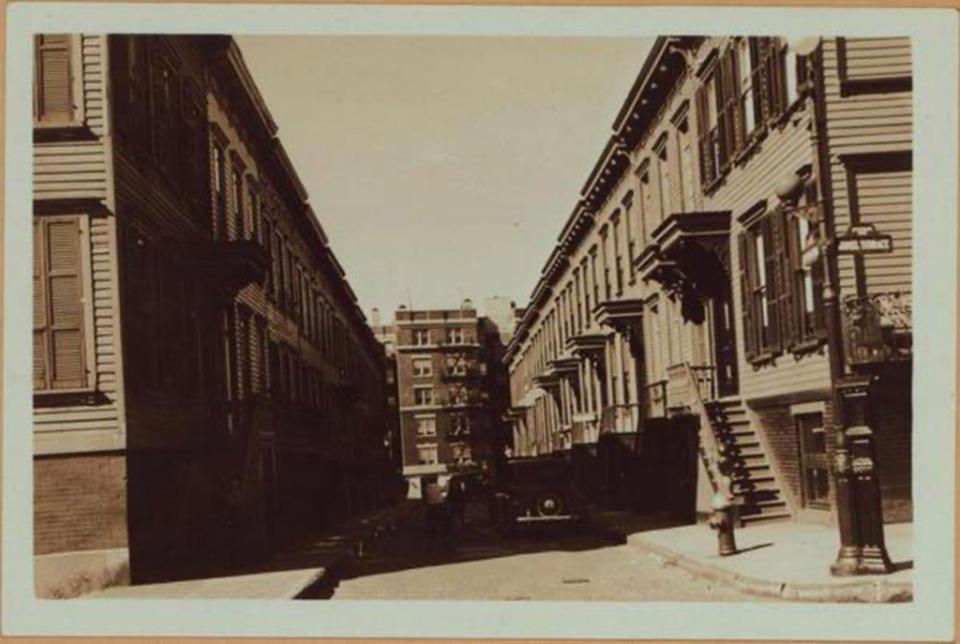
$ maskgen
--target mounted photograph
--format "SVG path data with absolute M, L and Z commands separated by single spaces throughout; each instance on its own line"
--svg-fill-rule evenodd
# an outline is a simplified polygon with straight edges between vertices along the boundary
M 684 610 L 705 611 L 693 636 L 771 636 L 779 615 L 790 615 L 777 636 L 866 627 L 862 611 L 881 609 L 905 625 L 946 596 L 925 594 L 933 560 L 953 566 L 930 533 L 945 534 L 952 495 L 930 501 L 950 468 L 920 466 L 928 449 L 952 453 L 951 405 L 935 384 L 952 378 L 954 303 L 944 301 L 930 271 L 956 222 L 929 162 L 929 53 L 908 20 L 902 31 L 823 21 L 736 23 L 664 17 L 659 32 L 576 28 L 561 8 L 552 34 L 461 21 L 445 33 L 429 9 L 411 33 L 403 7 L 362 9 L 347 29 L 348 8 L 303 7 L 303 28 L 278 28 L 300 10 L 280 5 L 271 20 L 212 28 L 214 16 L 201 10 L 194 25 L 173 30 L 163 12 L 154 28 L 34 29 L 22 68 L 32 92 L 32 129 L 17 136 L 32 160 L 15 184 L 32 203 L 32 246 L 23 220 L 6 235 L 25 242 L 6 264 L 18 302 L 32 296 L 32 314 L 6 308 L 7 398 L 5 465 L 25 510 L 5 503 L 5 529 L 32 612 L 81 619 L 76 634 L 97 632 L 117 610 L 154 611 L 177 624 L 178 601 L 191 608 L 177 634 L 214 634 L 221 617 L 245 634 L 293 635 L 376 634 L 447 636 L 487 623 L 475 636 L 586 634 L 537 628 L 568 616 L 603 638 L 642 628 L 680 628 Z M 246 626 L 247 604 L 204 600 L 262 600 L 263 624 Z M 815 602 L 825 611 L 819 625 L 799 616 Z M 515 8 L 529 24 L 555 10 Z M 428 609 L 450 614 L 419 630 Z M 395 31 L 363 22 L 380 12 Z

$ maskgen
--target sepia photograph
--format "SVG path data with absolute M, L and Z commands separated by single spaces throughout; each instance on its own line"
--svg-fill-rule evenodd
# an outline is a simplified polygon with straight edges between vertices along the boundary
M 19 462 L 26 526 L 4 521 L 4 543 L 15 530 L 28 601 L 53 615 L 88 615 L 91 623 L 161 602 L 170 613 L 205 600 L 296 600 L 262 605 L 344 618 L 362 635 L 371 599 L 418 616 L 500 606 L 519 623 L 524 605 L 551 614 L 605 606 L 644 610 L 706 606 L 729 612 L 879 609 L 906 623 L 918 606 L 922 556 L 941 564 L 951 606 L 953 553 L 920 536 L 932 530 L 953 536 L 953 401 L 930 378 L 954 385 L 955 299 L 933 313 L 916 286 L 936 292 L 933 253 L 956 265 L 956 150 L 944 157 L 947 179 L 922 172 L 917 89 L 935 66 L 918 58 L 917 24 L 862 12 L 850 23 L 785 12 L 758 24 L 718 8 L 719 22 L 645 17 L 645 31 L 589 34 L 570 31 L 560 9 L 556 32 L 470 31 L 355 29 L 335 13 L 295 31 L 232 27 L 224 6 L 218 30 L 207 13 L 178 30 L 149 24 L 21 29 L 19 69 L 32 90 L 32 126 L 10 119 L 27 148 L 8 160 L 26 179 L 15 209 L 23 263 L 7 257 L 9 310 L 32 296 L 32 341 L 5 324 L 7 406 L 20 405 L 8 376 L 24 377 L 23 426 L 6 415 L 6 463 Z M 956 121 L 956 23 L 932 40 L 952 47 L 948 114 Z M 948 194 L 920 230 L 918 199 L 942 194 Z M 706 616 L 689 636 L 753 635 L 770 630 L 711 631 Z M 916 505 L 935 480 L 947 481 L 937 507 Z M 948 468 L 925 467 L 915 431 Z M 32 205 L 32 247 L 22 213 Z M 953 628 L 948 611 L 928 627 Z M 806 633 L 800 617 L 781 636 Z M 25 376 L 32 342 L 32 389 Z

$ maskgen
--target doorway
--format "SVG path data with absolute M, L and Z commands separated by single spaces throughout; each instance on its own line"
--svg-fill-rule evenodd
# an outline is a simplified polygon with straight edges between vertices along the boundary
M 717 393 L 719 397 L 732 396 L 738 394 L 738 377 L 734 310 L 729 282 L 725 286 L 718 296 L 713 299 L 713 324 L 714 358 L 716 369 L 716 375 Z

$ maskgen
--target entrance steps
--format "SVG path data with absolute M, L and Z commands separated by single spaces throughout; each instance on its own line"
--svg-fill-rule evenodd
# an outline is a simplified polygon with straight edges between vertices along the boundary
M 787 518 L 791 516 L 787 503 L 754 427 L 752 426 L 742 401 L 739 397 L 727 397 L 705 403 L 717 441 L 725 447 L 733 466 L 731 491 L 740 500 L 740 520 L 744 525 L 763 521 Z

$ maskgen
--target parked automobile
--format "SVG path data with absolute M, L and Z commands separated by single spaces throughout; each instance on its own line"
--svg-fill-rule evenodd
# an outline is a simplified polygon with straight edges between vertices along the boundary
M 572 466 L 566 459 L 554 457 L 510 458 L 498 468 L 494 478 L 490 504 L 490 517 L 493 524 L 502 531 L 511 531 L 524 527 L 554 525 L 585 525 L 589 519 L 589 510 L 586 496 L 575 486 Z

